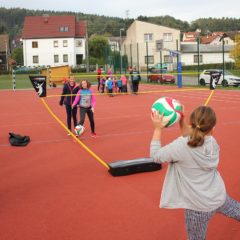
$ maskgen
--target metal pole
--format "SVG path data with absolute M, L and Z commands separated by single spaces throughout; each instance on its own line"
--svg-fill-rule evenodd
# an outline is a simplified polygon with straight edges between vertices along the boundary
M 119 44 L 120 58 L 120 75 L 122 72 L 122 59 L 121 46 L 122 35 L 121 32 L 125 30 L 122 28 L 120 30 L 120 40 Z
M 130 53 L 131 63 L 131 67 L 133 67 L 132 64 L 133 66 L 132 57 L 132 42 L 130 45 Z
M 6 67 L 7 73 L 9 69 L 8 66 L 8 45 L 6 40 L 5 40 L 6 54 Z
M 139 72 L 139 46 L 137 42 L 137 58 L 138 70 Z
M 224 57 L 225 49 L 224 50 L 225 41 L 223 37 L 222 41 L 222 45 L 223 59 L 223 67 L 222 65 L 223 73 L 223 80 L 224 80 L 225 66 L 225 61 Z
M 161 67 L 160 71 L 161 75 L 161 80 L 162 78 L 163 67 L 162 58 L 162 51 L 160 48 L 160 69 Z
M 147 82 L 148 80 L 148 69 L 149 71 L 148 64 L 149 66 L 148 62 L 149 58 L 148 60 L 148 42 L 146 42 L 146 48 L 147 62 Z
M 200 50 L 199 43 L 200 45 L 199 41 L 200 39 L 198 36 L 197 40 L 197 44 L 198 58 L 198 84 L 199 86 L 200 76 Z
M 12 75 L 13 87 L 13 91 L 17 90 L 16 89 L 16 73 L 14 69 L 12 69 Z
M 85 44 L 86 50 L 85 48 L 86 54 L 86 71 L 89 72 L 89 47 L 88 40 L 89 42 L 88 35 L 88 21 L 86 21 L 86 40 Z

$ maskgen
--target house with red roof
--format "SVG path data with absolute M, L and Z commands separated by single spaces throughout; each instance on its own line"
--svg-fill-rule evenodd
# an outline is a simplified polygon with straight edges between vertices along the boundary
M 190 43 L 197 42 L 197 39 L 200 35 L 200 31 L 196 30 L 198 31 L 192 32 L 184 32 L 183 35 L 182 42 L 186 43 Z
M 59 66 L 64 65 L 75 66 L 81 64 L 85 58 L 85 54 L 86 50 L 85 46 L 86 40 L 86 21 L 77 21 L 76 17 L 73 15 L 53 16 L 45 15 L 43 16 L 29 16 L 25 17 L 22 35 L 23 46 L 24 64 L 26 66 Z

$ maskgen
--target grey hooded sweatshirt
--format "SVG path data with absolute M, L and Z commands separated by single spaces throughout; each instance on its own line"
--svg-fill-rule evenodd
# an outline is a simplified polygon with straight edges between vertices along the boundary
M 162 190 L 160 204 L 160 208 L 183 208 L 207 212 L 212 211 L 223 205 L 226 199 L 226 192 L 225 185 L 217 169 L 219 161 L 219 147 L 215 139 L 211 136 L 205 136 L 204 143 L 202 146 L 193 148 L 187 145 L 189 137 L 180 137 L 162 148 L 160 141 L 152 140 L 150 147 L 150 156 L 158 163 L 169 162 L 169 163 Z

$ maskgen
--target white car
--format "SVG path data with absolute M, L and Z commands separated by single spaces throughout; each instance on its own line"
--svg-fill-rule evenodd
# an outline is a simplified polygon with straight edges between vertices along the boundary
M 230 72 L 228 71 L 224 71 L 224 80 L 223 77 L 223 71 L 219 69 L 212 69 L 208 70 L 204 70 L 200 75 L 200 77 L 199 84 L 203 86 L 210 83 L 211 74 L 221 74 L 220 78 L 215 80 L 215 84 L 217 85 L 221 85 L 225 87 L 228 86 L 240 86 L 240 77 L 234 75 Z

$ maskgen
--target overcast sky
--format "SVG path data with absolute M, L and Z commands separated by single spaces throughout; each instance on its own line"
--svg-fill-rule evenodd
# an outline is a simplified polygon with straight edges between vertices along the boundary
M 88 14 L 93 14 L 125 18 L 127 17 L 127 11 L 129 18 L 136 18 L 141 15 L 144 16 L 160 16 L 169 15 L 177 19 L 190 22 L 199 18 L 206 18 L 210 17 L 217 18 L 227 17 L 232 18 L 240 18 L 240 0 L 196 0 L 198 1 L 190 0 L 150 0 L 146 1 L 134 0 L 72 0 L 0 0 L 0 6 L 8 8 L 18 7 L 22 8 L 38 10 L 70 11 L 76 12 L 80 12 Z

